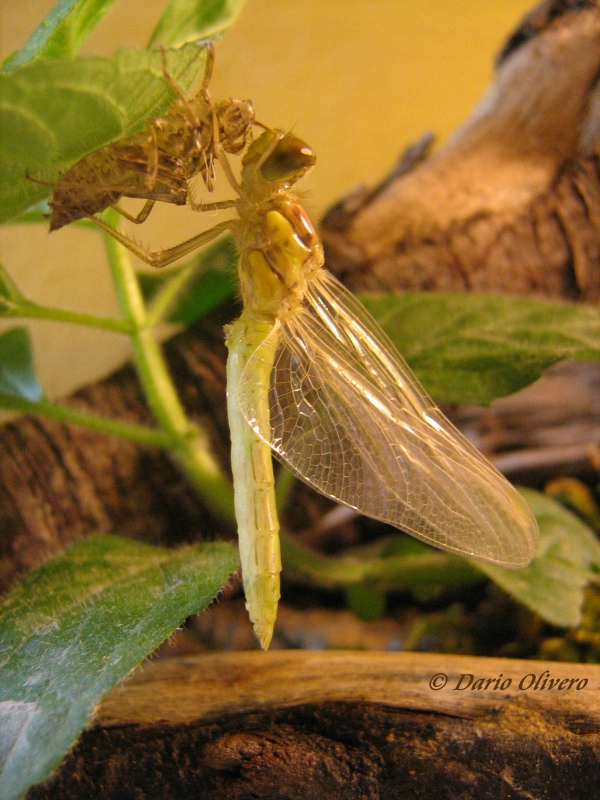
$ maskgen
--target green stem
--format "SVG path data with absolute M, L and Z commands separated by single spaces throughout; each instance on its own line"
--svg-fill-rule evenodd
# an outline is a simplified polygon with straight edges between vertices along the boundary
M 169 435 L 173 453 L 200 494 L 220 516 L 229 522 L 234 519 L 232 486 L 209 451 L 201 431 L 188 420 L 172 381 L 160 347 L 153 334 L 142 294 L 128 254 L 124 247 L 110 236 L 105 234 L 105 244 L 118 300 L 123 316 L 131 327 L 130 337 L 135 365 L 149 405 L 160 426 Z
M 132 334 L 132 326 L 124 320 L 98 316 L 83 312 L 78 312 L 39 305 L 35 303 L 26 302 L 22 304 L 14 304 L 4 316 L 16 318 L 46 320 L 82 325 L 119 333 Z
M 0 393 L 0 408 L 14 410 L 28 414 L 49 417 L 61 422 L 77 424 L 109 435 L 117 435 L 139 444 L 156 447 L 167 448 L 173 444 L 171 438 L 166 432 L 141 425 L 129 423 L 94 414 L 58 404 L 44 399 L 36 400 L 30 400 L 14 395 Z
M 217 513 L 222 520 L 230 526 L 237 530 L 234 503 L 233 488 L 231 482 L 224 474 L 220 466 L 214 459 L 200 430 L 195 428 L 195 436 L 182 442 L 176 454 L 181 465 L 192 483 L 213 511 Z
M 402 591 L 434 586 L 463 586 L 485 580 L 485 576 L 467 560 L 450 554 L 434 551 L 421 554 L 404 554 L 390 557 L 358 558 L 348 555 L 338 557 L 326 556 L 307 549 L 286 532 L 281 531 L 281 554 L 286 570 L 325 588 L 344 588 L 363 583 L 369 584 L 381 591 Z
M 290 496 L 291 491 L 295 481 L 295 476 L 287 467 L 281 464 L 275 480 L 275 492 L 276 504 L 278 511 L 282 514 L 285 507 Z
M 148 324 L 154 325 L 161 321 L 165 316 L 178 295 L 193 275 L 196 267 L 196 263 L 192 263 L 182 268 L 176 273 L 172 275 L 157 293 L 151 302 L 148 309 Z

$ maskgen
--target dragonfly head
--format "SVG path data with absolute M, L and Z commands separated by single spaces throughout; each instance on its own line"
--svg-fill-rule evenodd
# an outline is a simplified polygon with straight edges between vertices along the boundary
M 316 154 L 309 145 L 291 133 L 284 133 L 278 130 L 267 130 L 250 146 L 242 162 L 245 170 L 251 169 L 254 173 L 259 175 L 270 184 L 280 184 L 284 186 L 289 186 L 301 178 L 316 163 Z
M 223 149 L 228 153 L 235 154 L 240 152 L 246 145 L 250 129 L 254 121 L 254 109 L 251 101 L 232 98 L 217 104 L 216 111 Z

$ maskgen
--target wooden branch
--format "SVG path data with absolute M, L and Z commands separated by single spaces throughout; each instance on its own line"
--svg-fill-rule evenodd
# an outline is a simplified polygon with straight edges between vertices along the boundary
M 545 800 L 600 797 L 600 706 L 597 701 L 600 668 L 591 666 L 425 654 L 282 651 L 207 655 L 146 664 L 102 703 L 95 721 L 49 783 L 28 793 L 28 800 L 50 800 L 54 798 L 190 797 L 206 799 L 278 798 L 326 800 L 330 798 L 538 798 Z M 456 689 L 480 679 L 492 679 L 488 689 Z M 563 681 L 562 688 L 547 689 L 548 680 Z
M 600 126 L 598 75 L 600 71 L 600 3 L 554 0 L 540 4 L 525 20 L 504 49 L 495 80 L 468 121 L 436 154 L 426 159 L 428 139 L 410 151 L 399 169 L 372 191 L 356 191 L 329 212 L 322 224 L 328 267 L 355 289 L 390 290 L 420 289 L 496 291 L 531 294 L 594 302 L 600 297 L 600 161 L 595 150 Z
M 549 369 L 542 378 L 518 393 L 495 401 L 491 407 L 463 406 L 451 410 L 452 420 L 473 443 L 493 460 L 495 466 L 513 482 L 541 489 L 545 483 L 558 475 L 579 477 L 592 483 L 597 480 L 599 459 L 597 453 L 600 442 L 600 363 L 562 362 Z

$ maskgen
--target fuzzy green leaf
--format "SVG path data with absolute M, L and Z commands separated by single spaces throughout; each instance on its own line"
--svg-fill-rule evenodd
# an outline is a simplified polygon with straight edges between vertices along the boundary
M 495 398 L 512 393 L 536 380 L 544 369 L 561 360 L 569 358 L 586 359 L 600 359 L 600 313 L 588 306 L 497 295 L 410 293 L 375 296 L 361 296 L 361 300 L 382 326 L 429 392 L 438 402 L 477 403 L 487 405 Z
M 38 203 L 27 210 L 10 219 L 11 224 L 41 224 L 47 223 L 50 212 L 50 209 L 47 200 L 43 200 Z M 94 224 L 86 220 L 77 222 L 80 225 Z
M 160 51 L 121 50 L 111 59 L 91 57 L 70 60 L 37 60 L 8 74 L 0 74 L 0 221 L 6 220 L 47 196 L 52 187 L 33 183 L 28 175 L 52 182 L 87 153 L 144 127 L 148 119 L 165 112 L 175 94 L 164 78 Z M 179 50 L 166 52 L 169 72 L 185 93 L 204 67 L 206 49 L 190 44 Z
M 97 536 L 81 540 L 28 575 L 0 605 L 0 796 L 5 800 L 17 799 L 33 784 L 46 778 L 86 725 L 100 699 L 191 614 L 205 609 L 237 565 L 237 553 L 226 543 L 210 543 L 173 551 L 110 536 Z
M 507 592 L 551 623 L 561 627 L 575 627 L 580 621 L 584 587 L 600 573 L 600 543 L 592 531 L 577 517 L 555 501 L 540 493 L 522 488 L 521 493 L 530 505 L 536 517 L 540 531 L 540 542 L 536 556 L 529 566 L 521 570 L 511 570 L 492 565 L 472 562 Z
M 0 392 L 34 401 L 42 399 L 44 395 L 36 373 L 29 333 L 25 327 L 15 327 L 5 332 L 0 335 Z
M 167 47 L 178 47 L 185 43 L 194 41 L 221 33 L 229 27 L 237 16 L 245 0 L 171 0 L 159 21 L 150 39 L 150 45 L 162 44 Z
M 11 55 L 2 66 L 2 71 L 10 71 L 25 64 L 38 57 L 53 58 L 72 57 L 92 30 L 100 21 L 114 0 L 58 0 L 22 48 Z

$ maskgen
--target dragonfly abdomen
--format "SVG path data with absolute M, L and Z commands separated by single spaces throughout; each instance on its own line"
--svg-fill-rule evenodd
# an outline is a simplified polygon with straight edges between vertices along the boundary
M 256 371 L 256 383 L 252 390 L 256 392 L 257 430 L 269 423 L 268 390 L 277 341 L 274 324 L 258 323 L 249 315 L 245 313 L 228 328 L 226 341 L 229 351 L 227 366 L 227 403 L 232 445 L 232 469 L 234 480 L 234 494 L 243 582 L 247 609 L 255 631 L 263 649 L 267 649 L 271 639 L 280 595 L 279 578 L 281 567 L 279 540 L 279 523 L 277 515 L 271 448 L 247 422 L 240 409 L 239 394 L 240 380 L 249 358 L 260 348 L 264 357 Z

